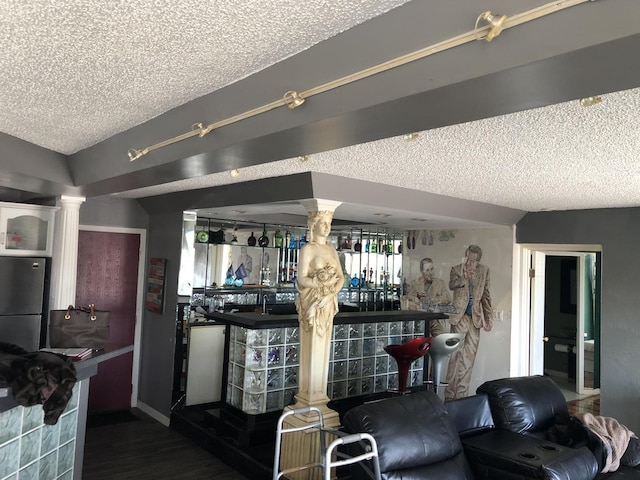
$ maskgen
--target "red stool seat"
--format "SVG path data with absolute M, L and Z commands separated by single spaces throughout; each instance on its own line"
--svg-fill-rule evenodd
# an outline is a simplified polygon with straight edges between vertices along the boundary
M 407 389 L 407 383 L 409 370 L 411 363 L 428 353 L 432 341 L 431 337 L 419 337 L 402 344 L 391 344 L 384 347 L 384 350 L 395 359 L 398 365 L 398 373 L 399 377 L 398 384 L 398 393 L 405 393 Z

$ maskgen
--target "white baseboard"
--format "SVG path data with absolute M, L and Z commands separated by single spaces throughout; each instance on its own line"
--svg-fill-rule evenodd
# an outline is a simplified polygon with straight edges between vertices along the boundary
M 170 424 L 170 419 L 145 403 L 138 400 L 136 407 L 162 424 L 168 428 Z

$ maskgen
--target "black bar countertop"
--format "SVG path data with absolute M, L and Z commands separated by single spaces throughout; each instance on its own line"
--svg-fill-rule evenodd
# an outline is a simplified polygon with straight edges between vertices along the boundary
M 98 369 L 98 365 L 103 362 L 119 356 L 133 351 L 134 345 L 127 345 L 107 344 L 104 349 L 98 351 L 94 351 L 91 356 L 82 360 L 73 362 L 76 372 L 77 380 L 80 381 L 95 375 Z M 0 413 L 13 408 L 18 405 L 11 394 L 10 388 L 5 385 L 0 384 Z
M 245 312 L 227 313 L 215 312 L 204 314 L 205 318 L 218 322 L 253 329 L 288 327 L 298 326 L 298 316 L 294 314 L 275 315 L 252 312 Z M 339 312 L 334 318 L 334 324 L 349 324 L 421 320 L 430 321 L 438 319 L 447 319 L 448 315 L 441 313 L 431 313 L 422 311 L 406 310 L 390 310 L 388 311 L 348 312 Z

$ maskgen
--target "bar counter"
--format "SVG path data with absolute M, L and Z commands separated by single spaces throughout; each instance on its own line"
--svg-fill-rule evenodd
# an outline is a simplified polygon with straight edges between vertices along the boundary
M 280 411 L 291 403 L 298 388 L 299 330 L 297 315 L 276 315 L 251 312 L 213 313 L 205 315 L 207 319 L 226 325 L 225 349 L 223 379 L 223 398 L 226 404 L 249 415 Z M 429 325 L 432 320 L 448 318 L 446 314 L 409 311 L 389 310 L 391 311 L 345 312 L 338 313 L 334 319 L 328 376 L 327 394 L 330 399 L 337 400 L 367 396 L 398 388 L 397 362 L 384 351 L 384 346 L 391 344 L 400 344 L 414 338 L 429 335 Z M 423 384 L 424 358 L 412 363 L 409 379 L 409 386 Z

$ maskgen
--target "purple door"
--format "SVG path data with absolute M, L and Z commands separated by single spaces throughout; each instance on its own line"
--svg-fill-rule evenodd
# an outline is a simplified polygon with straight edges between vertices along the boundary
M 78 257 L 78 269 L 76 293 L 76 306 L 87 306 L 93 302 L 98 310 L 107 310 L 111 311 L 110 343 L 129 345 L 134 344 L 140 239 L 140 234 L 85 231 L 81 230 L 79 234 Z M 133 351 L 100 364 L 97 375 L 91 378 L 89 393 L 89 412 L 127 409 L 131 405 Z

